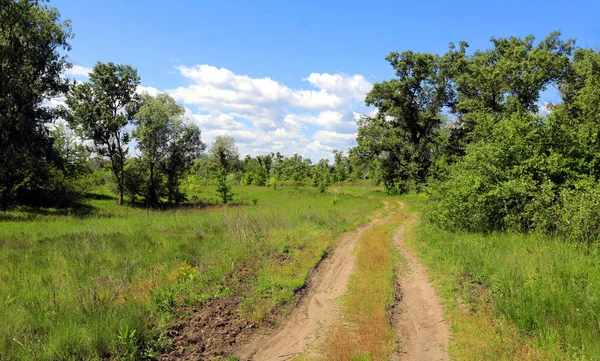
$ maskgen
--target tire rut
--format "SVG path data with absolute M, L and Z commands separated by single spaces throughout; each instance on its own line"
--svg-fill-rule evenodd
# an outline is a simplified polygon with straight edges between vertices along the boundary
M 450 360 L 448 352 L 449 334 L 448 326 L 440 300 L 429 278 L 426 270 L 415 255 L 404 246 L 404 236 L 406 227 L 416 220 L 410 217 L 406 223 L 400 226 L 394 234 L 394 244 L 408 263 L 406 272 L 399 272 L 396 277 L 396 281 L 399 287 L 398 301 L 394 308 L 392 316 L 395 334 L 400 345 L 399 350 L 389 359 L 395 361 L 446 361 Z

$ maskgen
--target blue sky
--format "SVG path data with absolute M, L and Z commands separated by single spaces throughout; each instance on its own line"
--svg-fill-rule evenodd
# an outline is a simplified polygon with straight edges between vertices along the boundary
M 290 155 L 296 152 L 314 159 L 329 157 L 332 149 L 345 150 L 354 144 L 356 114 L 370 112 L 361 101 L 372 84 L 393 77 L 392 68 L 383 60 L 389 52 L 408 50 L 443 53 L 451 41 L 467 40 L 472 49 L 489 47 L 489 37 L 536 35 L 540 39 L 555 29 L 562 31 L 564 38 L 577 38 L 579 46 L 600 47 L 599 1 L 508 1 L 498 2 L 476 1 L 212 1 L 132 1 L 53 0 L 49 4 L 58 8 L 64 18 L 70 18 L 76 36 L 71 42 L 70 60 L 77 66 L 74 76 L 84 79 L 85 69 L 93 66 L 96 61 L 109 61 L 132 65 L 138 69 L 144 89 L 151 91 L 168 91 L 187 107 L 191 120 L 198 123 L 208 143 L 219 134 L 233 134 L 242 153 L 259 154 L 272 150 Z

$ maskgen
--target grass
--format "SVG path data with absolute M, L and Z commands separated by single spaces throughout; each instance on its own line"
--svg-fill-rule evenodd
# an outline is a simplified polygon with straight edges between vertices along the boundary
M 456 360 L 600 360 L 600 259 L 600 250 L 597 245 L 585 245 L 569 243 L 563 240 L 535 234 L 528 235 L 504 233 L 487 234 L 457 233 L 442 230 L 423 220 L 409 238 L 409 243 L 418 252 L 441 286 L 441 291 L 446 300 L 449 315 L 452 320 L 453 339 L 451 343 L 452 354 Z
M 375 224 L 362 235 L 358 242 L 355 250 L 356 254 L 355 269 L 350 279 L 347 293 L 343 299 L 343 321 L 335 325 L 325 339 L 322 345 L 323 360 L 339 361 L 354 360 L 386 360 L 395 347 L 395 341 L 389 318 L 388 309 L 392 304 L 394 299 L 394 284 L 395 262 L 397 253 L 393 244 L 392 237 L 394 231 L 403 219 L 401 214 L 394 214 L 387 219 Z
M 92 360 L 104 358 L 131 359 L 152 358 L 169 342 L 160 331 L 178 305 L 196 303 L 210 297 L 242 296 L 241 312 L 257 322 L 268 322 L 273 313 L 284 312 L 294 301 L 294 290 L 305 283 L 308 272 L 328 249 L 334 246 L 338 234 L 363 222 L 380 204 L 378 194 L 370 189 L 353 189 L 349 192 L 340 191 L 335 194 L 320 194 L 312 188 L 288 188 L 274 190 L 256 187 L 234 188 L 238 205 L 227 207 L 192 208 L 166 211 L 155 211 L 115 205 L 115 200 L 105 196 L 96 196 L 86 202 L 86 214 L 46 211 L 33 214 L 25 210 L 7 214 L 0 224 L 0 307 L 0 360 Z M 196 187 L 193 194 L 200 199 L 214 197 L 214 187 Z

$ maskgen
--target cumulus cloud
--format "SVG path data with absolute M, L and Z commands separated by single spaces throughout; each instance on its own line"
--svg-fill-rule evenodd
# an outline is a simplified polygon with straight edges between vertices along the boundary
M 92 69 L 79 65 L 73 65 L 72 68 L 68 69 L 65 71 L 65 75 L 69 77 L 76 77 L 87 78 Z
M 138 86 L 136 90 L 136 93 L 140 94 L 145 93 L 150 94 L 148 95 L 154 96 L 158 95 L 160 92 L 157 88 L 149 86 Z
M 302 80 L 303 88 L 294 88 L 268 77 L 253 77 L 235 73 L 228 69 L 208 65 L 180 66 L 175 68 L 188 84 L 164 90 L 186 106 L 188 118 L 199 125 L 205 142 L 210 143 L 215 137 L 226 134 L 234 137 L 242 154 L 256 155 L 279 151 L 287 156 L 297 153 L 316 161 L 320 158 L 331 158 L 332 149 L 345 150 L 354 144 L 356 133 L 356 108 L 364 109 L 364 97 L 373 86 L 363 75 L 312 73 Z M 153 95 L 159 93 L 158 89 L 147 86 L 139 86 L 138 92 L 145 91 Z

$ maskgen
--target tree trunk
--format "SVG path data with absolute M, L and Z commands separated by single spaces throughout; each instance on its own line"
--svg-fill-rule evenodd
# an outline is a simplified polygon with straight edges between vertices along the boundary
M 150 191 L 149 189 L 150 195 L 150 201 L 151 205 L 154 209 L 158 207 L 158 201 L 156 191 L 156 187 L 154 177 L 154 166 L 152 163 L 149 168 L 150 174 Z

